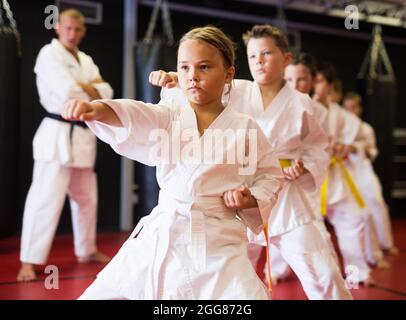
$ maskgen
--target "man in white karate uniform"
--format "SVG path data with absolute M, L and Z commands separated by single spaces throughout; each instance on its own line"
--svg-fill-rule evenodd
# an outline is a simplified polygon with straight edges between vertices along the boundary
M 93 168 L 96 156 L 96 138 L 84 123 L 66 121 L 60 116 L 64 103 L 72 98 L 83 99 L 89 101 L 102 98 L 111 98 L 113 94 L 111 86 L 102 79 L 98 69 L 91 57 L 78 50 L 78 46 L 86 32 L 83 14 L 76 10 L 69 9 L 61 12 L 56 30 L 58 37 L 41 49 L 34 68 L 40 101 L 47 113 L 36 133 L 33 142 L 34 169 L 32 182 L 25 204 L 22 233 L 20 259 L 22 264 L 17 277 L 17 281 L 30 281 L 36 278 L 34 265 L 41 265 L 46 263 L 67 194 L 70 200 L 74 238 L 74 250 L 79 262 L 108 262 L 109 258 L 96 250 L 97 201 L 97 184 L 96 175 Z

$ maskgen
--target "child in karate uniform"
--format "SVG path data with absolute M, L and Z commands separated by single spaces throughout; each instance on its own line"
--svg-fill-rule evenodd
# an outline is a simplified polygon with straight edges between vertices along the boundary
M 66 105 L 64 116 L 68 119 L 84 120 L 98 137 L 111 145 L 114 150 L 120 154 L 149 165 L 157 165 L 157 179 L 161 189 L 158 204 L 149 215 L 143 218 L 118 253 L 79 299 L 268 299 L 268 291 L 253 269 L 247 256 L 247 226 L 257 233 L 262 232 L 280 187 L 277 177 L 279 170 L 266 138 L 253 119 L 237 112 L 230 106 L 225 107 L 220 100 L 225 86 L 229 89 L 234 73 L 234 51 L 232 42 L 222 31 L 214 27 L 193 28 L 179 40 L 178 63 L 179 84 L 190 103 L 182 105 L 173 100 L 163 100 L 157 105 L 131 100 L 103 100 L 90 103 L 79 101 L 73 101 Z M 258 211 L 251 213 L 243 210 L 258 207 Z
M 372 285 L 376 282 L 370 277 L 370 269 L 365 258 L 365 237 L 366 213 L 363 209 L 361 203 L 357 203 L 356 197 L 348 182 L 345 178 L 345 174 L 343 170 L 349 165 L 347 160 L 348 154 L 358 152 L 354 144 L 361 131 L 361 122 L 353 115 L 347 112 L 336 103 L 329 100 L 335 79 L 335 72 L 332 66 L 325 63 L 321 63 L 318 68 L 314 88 L 314 99 L 326 107 L 328 111 L 328 131 L 330 138 L 330 154 L 333 160 L 329 167 L 327 179 L 328 183 L 321 205 L 325 207 L 328 220 L 333 225 L 337 237 L 340 250 L 343 257 L 344 266 L 348 281 L 354 284 L 361 283 L 368 285 Z
M 380 269 L 386 269 L 390 267 L 389 262 L 384 259 L 383 251 L 380 247 L 378 239 L 376 227 L 373 218 L 373 214 L 368 205 L 361 209 L 365 212 L 364 216 L 366 220 L 364 233 L 365 239 L 365 258 L 370 266 L 378 267 Z M 365 192 L 359 184 L 359 175 L 362 174 L 364 168 L 362 159 L 365 157 L 365 153 L 368 146 L 368 129 L 362 122 L 361 125 L 360 130 L 353 145 L 356 150 L 348 155 L 347 167 L 362 195 L 363 196 Z M 329 97 L 330 102 L 338 105 L 341 107 L 341 101 L 343 96 L 341 80 L 337 79 L 334 82 L 333 89 Z
M 270 214 L 268 222 L 269 242 L 278 247 L 282 255 L 297 275 L 309 299 L 352 299 L 351 294 L 346 288 L 337 264 L 317 225 L 317 214 L 307 199 L 306 192 L 316 190 L 324 180 L 329 156 L 325 150 L 328 145 L 327 137 L 317 120 L 311 99 L 307 96 L 289 87 L 284 80 L 284 70 L 291 60 L 287 39 L 277 28 L 269 25 L 259 25 L 254 27 L 244 35 L 251 74 L 255 81 L 241 80 L 234 80 L 232 92 L 224 95 L 223 100 L 229 102 L 232 107 L 239 111 L 255 117 L 283 166 L 282 170 L 284 177 L 281 181 L 283 188 L 278 197 L 278 202 Z M 162 92 L 162 97 L 170 97 L 184 103 L 185 97 L 176 86 L 176 74 L 158 71 L 151 73 L 150 82 L 167 88 Z M 265 246 L 264 237 L 250 236 L 251 242 Z
M 374 129 L 367 123 L 363 121 L 362 125 L 364 140 L 364 152 L 357 161 L 360 165 L 356 178 L 367 206 L 372 214 L 372 220 L 380 248 L 386 251 L 390 254 L 398 254 L 399 251 L 394 244 L 392 231 L 388 207 L 383 198 L 381 185 L 372 165 L 372 161 L 377 157 L 378 153 L 376 142 Z M 360 118 L 362 113 L 362 99 L 360 95 L 354 92 L 350 92 L 345 95 L 343 102 L 344 109 L 353 113 Z M 383 268 L 387 265 L 378 251 L 375 256 L 377 266 Z
M 285 68 L 285 80 L 289 86 L 305 94 L 312 94 L 315 76 L 316 76 L 316 62 L 313 56 L 306 53 L 302 53 L 293 59 L 292 63 Z M 320 209 L 320 187 L 314 192 L 308 193 L 309 197 L 309 202 L 314 206 L 314 212 L 318 213 L 317 224 L 322 234 L 324 239 L 328 244 L 337 263 L 337 265 L 339 261 L 331 240 L 331 236 L 326 227 L 324 222 L 324 218 L 321 214 Z M 270 256 L 272 269 L 273 279 L 282 280 L 291 274 L 291 269 L 281 255 L 279 251 L 275 246 L 271 246 L 271 252 Z M 327 115 L 327 109 L 317 101 L 313 100 L 314 112 L 319 121 L 319 123 L 325 132 L 328 132 Z

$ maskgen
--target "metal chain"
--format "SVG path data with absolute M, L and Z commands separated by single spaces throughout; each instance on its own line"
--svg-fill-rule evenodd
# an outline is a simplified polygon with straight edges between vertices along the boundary
M 1 27 L 4 23 L 3 16 L 3 10 L 1 4 L 0 7 L 0 25 Z
M 174 36 L 173 29 L 172 25 L 170 12 L 169 5 L 167 0 L 165 0 L 163 1 L 162 10 L 162 19 L 164 27 L 165 30 L 168 37 L 168 45 L 171 46 L 174 44 Z
M 154 31 L 156 25 L 156 21 L 158 17 L 159 11 L 161 7 L 162 3 L 162 0 L 156 0 L 155 3 L 151 16 L 147 30 L 143 41 L 147 43 L 151 43 Z
M 2 0 L 2 4 L 6 15 L 9 20 L 11 29 L 12 29 L 16 37 L 18 54 L 21 55 L 21 46 L 20 35 L 18 31 L 16 22 L 14 18 L 9 3 L 6 1 L 8 0 Z
M 147 43 L 151 43 L 153 35 L 155 28 L 160 8 L 162 10 L 161 15 L 164 33 L 168 36 L 168 45 L 174 45 L 174 38 L 173 29 L 171 21 L 170 12 L 167 0 L 156 0 L 151 16 L 147 30 L 146 34 L 143 41 Z
M 17 25 L 15 19 L 13 18 L 13 14 L 11 10 L 8 2 L 6 1 L 8 0 L 3 0 L 3 7 L 5 11 L 6 15 L 10 22 L 10 26 L 14 29 L 12 30 L 17 30 Z

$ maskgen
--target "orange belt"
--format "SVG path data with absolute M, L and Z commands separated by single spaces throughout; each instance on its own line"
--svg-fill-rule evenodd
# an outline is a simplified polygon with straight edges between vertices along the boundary
M 267 275 L 268 291 L 271 292 L 272 292 L 272 284 L 270 268 L 270 256 L 269 249 L 268 230 L 268 224 L 265 224 L 264 228 L 264 232 L 266 243 L 266 259 L 267 271 Z
M 268 224 L 266 223 L 264 227 L 264 233 L 266 244 L 266 257 L 267 275 L 268 291 L 272 293 L 272 283 L 270 267 L 270 256 L 269 239 L 268 234 L 269 236 L 268 229 Z M 285 168 L 291 166 L 291 164 L 292 160 L 288 159 L 279 159 L 279 163 L 281 168 Z

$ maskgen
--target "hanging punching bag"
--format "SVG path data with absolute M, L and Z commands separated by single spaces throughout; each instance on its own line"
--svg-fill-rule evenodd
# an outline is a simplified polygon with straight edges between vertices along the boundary
M 379 154 L 374 163 L 374 167 L 382 183 L 384 196 L 389 205 L 391 204 L 391 191 L 393 186 L 392 157 L 394 151 L 393 146 L 392 131 L 395 125 L 395 115 L 397 104 L 397 86 L 392 66 L 381 36 L 381 26 L 375 26 L 373 34 L 373 39 L 358 75 L 359 83 L 359 90 L 363 98 L 363 103 L 364 107 L 363 116 L 364 120 L 370 124 L 375 129 L 377 146 L 379 150 Z
M 18 174 L 19 154 L 18 150 L 19 134 L 18 122 L 19 116 L 19 78 L 20 68 L 19 45 L 19 37 L 12 14 L 10 10 L 6 1 L 3 1 L 3 5 L 0 1 L 0 148 L 1 152 L 0 163 L 0 239 L 11 235 L 16 232 L 18 225 Z M 6 24 L 7 16 L 11 24 Z M 3 7 L 5 3 L 8 7 Z
M 135 48 L 135 59 L 136 99 L 146 102 L 153 103 L 158 103 L 160 100 L 160 88 L 150 84 L 148 79 L 150 72 L 161 69 L 164 70 L 176 70 L 176 50 L 168 5 L 167 0 L 157 0 L 152 12 L 147 31 L 142 41 L 136 44 Z M 135 166 L 135 180 L 139 187 L 139 201 L 135 209 L 138 218 L 150 213 L 150 211 L 158 204 L 159 188 L 156 179 L 156 171 L 155 167 L 151 167 L 136 163 Z M 160 9 L 162 12 L 162 23 L 164 30 L 164 35 L 154 35 L 157 19 Z

